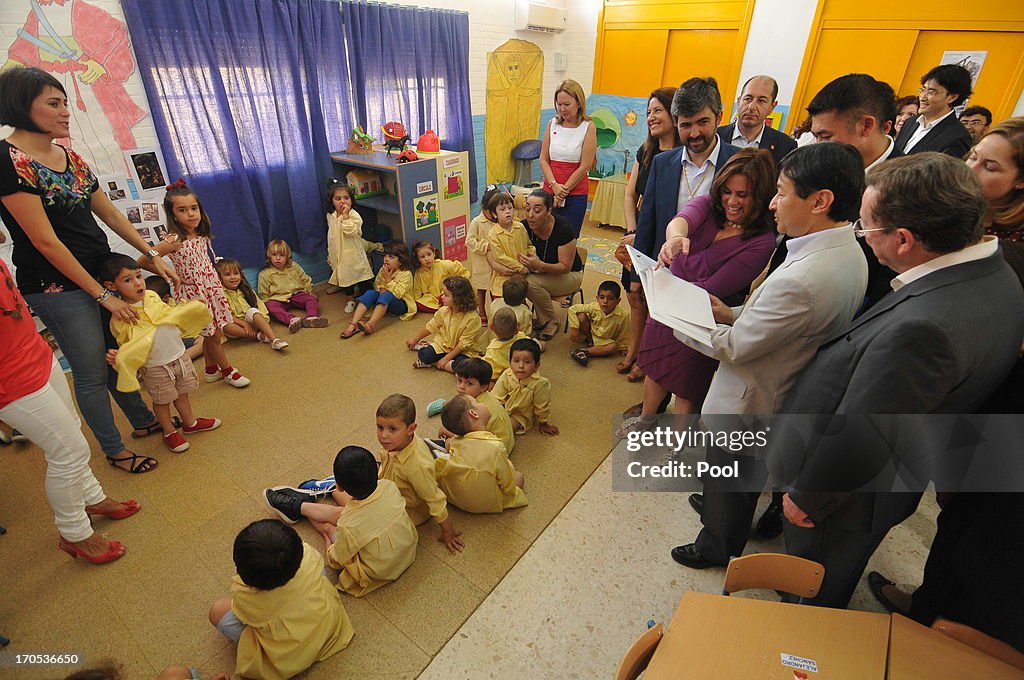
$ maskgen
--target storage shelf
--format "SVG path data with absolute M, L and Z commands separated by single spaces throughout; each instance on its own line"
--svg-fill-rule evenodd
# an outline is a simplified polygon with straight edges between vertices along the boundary
M 380 211 L 395 214 L 400 214 L 400 207 L 397 199 L 394 195 L 388 194 L 383 194 L 357 199 L 357 206 L 363 206 L 373 208 Z

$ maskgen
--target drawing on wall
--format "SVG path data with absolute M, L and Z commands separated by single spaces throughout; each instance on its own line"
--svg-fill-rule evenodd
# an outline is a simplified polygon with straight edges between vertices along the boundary
M 446 220 L 443 225 L 443 258 L 450 260 L 465 261 L 468 256 L 466 241 L 467 229 L 465 215 L 462 215 Z
M 428 196 L 413 198 L 414 218 L 417 231 L 418 230 L 436 226 L 439 222 L 438 195 L 434 194 Z
M 465 187 L 463 173 L 462 169 L 457 169 L 444 172 L 443 189 L 443 198 L 447 200 L 463 196 L 465 193 Z
M 9 44 L 0 46 L 8 52 L 3 68 L 21 65 L 36 67 L 48 72 L 63 84 L 69 101 L 73 139 L 57 140 L 82 154 L 99 176 L 123 172 L 122 152 L 136 147 L 137 143 L 131 128 L 149 114 L 128 95 L 124 85 L 136 68 L 126 25 L 104 9 L 80 0 L 13 0 L 28 11 L 26 19 Z
M 953 51 L 949 50 L 944 52 L 939 65 L 952 64 L 960 65 L 965 68 L 971 75 L 971 80 L 972 90 L 976 87 L 979 76 L 987 56 L 987 51 Z M 955 109 L 957 118 L 961 115 L 964 109 L 968 106 L 969 99 L 962 101 Z
M 539 46 L 526 40 L 510 39 L 488 54 L 486 91 L 485 146 L 487 184 L 510 182 L 515 176 L 515 165 L 510 151 L 523 140 L 536 139 L 541 106 L 541 91 L 543 80 L 544 56 Z
M 587 107 L 597 129 L 598 143 L 595 168 L 589 173 L 593 177 L 607 177 L 627 172 L 634 162 L 636 149 L 646 141 L 647 124 L 641 124 L 645 119 L 636 116 L 638 111 L 646 111 L 648 100 L 641 98 L 599 94 L 590 94 L 587 100 Z M 632 117 L 638 117 L 633 124 L 629 124 Z
M 127 154 L 141 187 L 145 191 L 164 188 L 168 184 L 160 155 L 156 149 L 141 149 Z

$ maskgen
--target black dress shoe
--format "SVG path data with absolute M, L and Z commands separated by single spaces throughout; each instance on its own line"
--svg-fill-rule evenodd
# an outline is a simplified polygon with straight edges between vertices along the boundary
M 689 495 L 688 500 L 691 507 L 700 515 L 702 514 L 703 506 L 703 498 L 702 494 L 697 493 L 693 493 Z
M 890 613 L 897 613 L 906 615 L 907 613 L 893 603 L 884 593 L 883 588 L 887 586 L 896 587 L 896 583 L 892 581 L 877 571 L 873 571 L 868 574 L 868 582 L 870 591 L 879 603 Z
M 691 543 L 686 545 L 674 547 L 671 551 L 671 556 L 676 562 L 688 567 L 696 569 L 703 569 L 724 565 L 710 560 L 704 557 L 696 548 L 695 544 Z
M 759 519 L 755 528 L 754 537 L 761 539 L 773 539 L 779 536 L 783 531 L 783 506 L 771 503 Z

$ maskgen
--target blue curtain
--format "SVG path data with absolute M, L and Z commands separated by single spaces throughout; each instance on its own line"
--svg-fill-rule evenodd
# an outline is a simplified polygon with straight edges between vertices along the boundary
M 347 59 L 356 119 L 374 136 L 380 138 L 379 127 L 388 121 L 399 121 L 404 124 L 414 143 L 425 130 L 433 129 L 441 139 L 441 148 L 469 152 L 469 160 L 471 201 L 476 202 L 477 187 L 470 99 L 468 84 L 469 20 L 465 12 L 388 5 L 359 1 L 341 3 L 348 50 Z
M 322 195 L 325 182 L 332 174 L 329 151 L 344 147 L 352 122 L 342 18 L 336 3 L 311 0 L 121 0 L 171 180 L 185 176 L 211 215 L 216 251 L 251 266 L 262 264 L 267 241 L 282 238 L 301 253 L 323 249 L 326 229 Z

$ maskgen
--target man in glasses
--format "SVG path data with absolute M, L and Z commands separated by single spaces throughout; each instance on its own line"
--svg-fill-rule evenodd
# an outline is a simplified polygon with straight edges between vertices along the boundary
M 992 112 L 983 106 L 970 106 L 965 109 L 961 115 L 960 121 L 971 136 L 972 140 L 972 145 L 977 144 L 988 131 L 992 121 Z
M 904 123 L 895 141 L 896 149 L 904 155 L 929 151 L 936 151 L 962 159 L 972 145 L 971 136 L 955 117 L 954 109 L 972 94 L 972 83 L 970 73 L 963 66 L 948 64 L 934 67 L 921 78 L 921 87 L 919 91 L 919 116 Z

